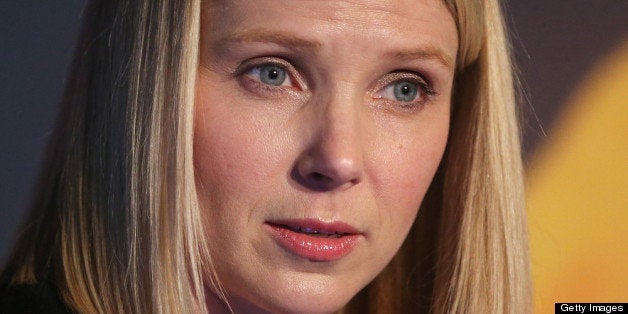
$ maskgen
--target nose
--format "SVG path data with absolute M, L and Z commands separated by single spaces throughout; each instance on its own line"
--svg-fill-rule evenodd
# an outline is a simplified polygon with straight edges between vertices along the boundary
M 303 186 L 311 190 L 320 191 L 345 190 L 361 182 L 364 176 L 363 151 L 361 139 L 359 111 L 353 100 L 329 100 L 325 106 L 318 106 L 313 112 L 307 123 L 310 133 L 306 147 L 297 160 L 293 174 L 293 178 Z

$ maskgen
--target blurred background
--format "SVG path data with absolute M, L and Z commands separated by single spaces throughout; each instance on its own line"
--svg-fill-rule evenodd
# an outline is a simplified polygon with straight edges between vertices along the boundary
M 553 313 L 554 302 L 628 302 L 628 0 L 513 0 L 504 2 L 521 86 L 521 105 L 532 265 L 535 288 L 535 308 L 537 313 Z M 0 165 L 0 263 L 4 262 L 14 241 L 54 120 L 78 31 L 84 0 L 42 1 L 0 0 Z

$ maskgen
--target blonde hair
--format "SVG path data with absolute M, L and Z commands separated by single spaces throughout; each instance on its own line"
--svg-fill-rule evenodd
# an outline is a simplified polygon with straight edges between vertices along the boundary
M 198 57 L 200 0 L 132 1 L 93 1 L 86 10 L 87 18 L 47 162 L 41 175 L 39 191 L 31 214 L 1 280 L 14 284 L 53 280 L 65 302 L 78 312 L 204 312 L 205 288 L 209 288 L 226 301 L 213 269 L 203 234 L 195 190 L 192 154 L 194 93 Z M 422 205 L 419 216 L 403 246 L 388 267 L 347 305 L 345 312 L 402 312 L 409 311 L 495 313 L 530 311 L 530 288 L 521 163 L 511 68 L 503 21 L 497 1 L 445 1 L 457 22 L 460 44 L 453 97 L 451 131 L 446 155 Z
M 532 311 L 532 299 L 528 252 L 528 245 L 524 198 L 523 172 L 520 149 L 520 137 L 516 112 L 512 67 L 504 23 L 498 1 L 445 0 L 456 21 L 459 33 L 459 47 L 452 102 L 452 113 L 449 142 L 444 158 L 423 202 L 416 221 L 400 251 L 389 265 L 362 293 L 363 301 L 353 308 L 374 313 L 391 313 L 416 311 L 442 313 L 524 313 Z

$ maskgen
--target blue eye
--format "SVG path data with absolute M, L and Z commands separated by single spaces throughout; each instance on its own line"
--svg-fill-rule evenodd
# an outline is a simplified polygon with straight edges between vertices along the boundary
M 413 82 L 409 80 L 400 80 L 392 83 L 385 87 L 382 92 L 381 97 L 401 102 L 412 102 L 419 98 L 424 97 L 423 93 L 422 88 L 418 83 Z
M 255 78 L 261 82 L 267 85 L 275 86 L 279 86 L 286 85 L 286 83 L 290 84 L 290 80 L 284 68 L 280 66 L 271 64 L 262 65 L 256 66 L 250 69 L 247 74 Z
M 395 82 L 393 86 L 395 99 L 404 102 L 409 102 L 413 101 L 416 97 L 418 93 L 418 87 L 416 83 L 413 83 L 406 81 Z

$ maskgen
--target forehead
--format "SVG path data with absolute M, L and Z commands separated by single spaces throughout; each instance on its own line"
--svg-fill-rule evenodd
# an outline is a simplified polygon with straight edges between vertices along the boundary
M 216 9 L 228 14 L 239 13 L 239 17 L 252 19 L 261 18 L 261 14 L 280 11 L 287 19 L 292 16 L 309 17 L 317 19 L 323 19 L 331 23 L 340 23 L 345 22 L 369 24 L 380 22 L 385 25 L 385 19 L 393 15 L 398 18 L 413 19 L 423 16 L 445 13 L 447 9 L 443 1 L 435 0 L 362 0 L 358 1 L 334 0 L 258 0 L 254 1 L 246 0 L 223 0 L 204 2 L 207 7 Z M 444 8 L 444 12 L 436 12 Z
M 373 50 L 394 47 L 401 49 L 424 45 L 437 48 L 451 60 L 455 60 L 458 44 L 458 37 L 455 21 L 443 1 L 431 0 L 394 0 L 386 1 L 364 0 L 360 1 L 294 0 L 233 0 L 229 1 L 214 1 L 204 2 L 204 25 L 203 32 L 203 36 L 227 37 L 233 34 L 261 29 L 293 34 L 324 46 L 333 45 L 339 47 L 348 42 L 355 48 Z

